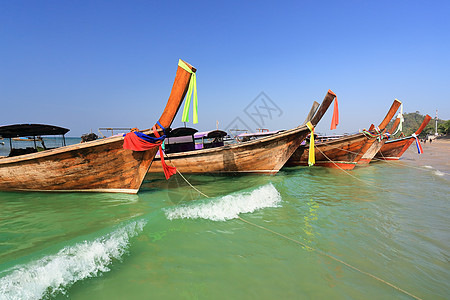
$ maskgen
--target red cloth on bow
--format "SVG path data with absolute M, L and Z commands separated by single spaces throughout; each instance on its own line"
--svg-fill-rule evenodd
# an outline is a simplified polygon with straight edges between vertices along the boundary
M 334 103 L 334 107 L 332 119 L 330 130 L 334 130 L 339 123 L 339 119 L 338 102 L 337 97 L 335 93 L 330 90 L 328 92 L 333 95 L 335 96 Z
M 145 151 L 161 145 L 161 143 L 155 143 L 157 144 L 150 143 L 140 138 L 133 132 L 130 132 L 125 135 L 123 146 L 124 149 L 127 149 L 135 151 Z
M 164 174 L 167 181 L 172 175 L 176 174 L 176 168 L 168 165 L 165 162 L 164 158 L 164 154 L 161 144 L 162 146 L 162 141 L 160 145 L 159 143 L 159 150 L 161 162 L 163 169 Z M 156 129 L 156 126 L 152 127 L 155 137 L 159 138 L 160 136 Z
M 162 149 L 162 141 L 157 143 L 150 143 L 140 138 L 133 132 L 130 132 L 125 135 L 124 141 L 123 148 L 135 151 L 145 151 L 159 146 L 159 150 L 161 162 L 163 168 L 164 174 L 167 180 L 176 173 L 176 167 L 168 166 L 165 162 L 164 157 L 164 153 Z M 156 129 L 156 125 L 152 127 L 155 137 L 159 138 L 160 136 Z

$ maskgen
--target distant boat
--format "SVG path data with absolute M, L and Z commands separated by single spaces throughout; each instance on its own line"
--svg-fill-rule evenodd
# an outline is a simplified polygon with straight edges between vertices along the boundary
M 315 143 L 315 165 L 320 166 L 334 168 L 340 168 L 346 170 L 351 170 L 362 160 L 369 162 L 376 153 L 375 150 L 378 149 L 378 143 L 384 143 L 376 138 L 381 135 L 374 131 L 371 125 L 371 131 L 358 133 L 344 136 L 338 138 L 318 137 Z M 304 166 L 308 165 L 309 145 L 300 145 L 288 161 L 285 166 Z M 395 114 L 401 103 L 397 100 L 395 100 L 384 119 L 379 126 L 379 132 L 383 131 Z
M 232 144 L 223 144 L 218 138 L 217 143 L 222 143 L 214 146 L 203 146 L 202 149 L 195 149 L 192 140 L 187 143 L 191 143 L 191 150 L 175 153 L 168 153 L 167 158 L 168 164 L 172 163 L 181 173 L 192 174 L 210 173 L 223 174 L 245 174 L 249 173 L 266 174 L 274 174 L 279 171 L 297 148 L 310 132 L 306 125 L 300 125 L 298 127 L 261 138 L 244 142 Z M 317 125 L 333 100 L 336 97 L 330 90 L 326 95 L 320 107 L 315 107 L 313 115 L 310 112 L 309 118 L 313 126 Z M 162 173 L 163 171 L 160 160 L 157 156 L 149 170 L 149 174 L 154 173 Z
M 0 159 L 0 190 L 7 191 L 16 191 L 105 192 L 137 193 L 158 148 L 156 147 L 146 151 L 134 151 L 123 148 L 124 136 L 118 136 L 32 153 L 10 157 Z M 182 68 L 179 64 L 169 99 L 159 122 L 164 128 L 170 126 L 187 92 L 192 75 L 197 70 L 185 62 Z M 24 127 L 11 125 L 0 127 L 0 136 L 7 138 L 26 136 L 35 136 L 38 132 L 24 133 L 28 130 L 35 130 L 34 126 Z M 57 129 L 52 133 L 61 134 L 60 127 L 53 126 L 49 127 L 43 127 Z M 149 136 L 153 133 L 151 129 L 141 131 Z M 41 135 L 52 134 L 51 132 L 40 132 Z M 125 113 L 132 110 L 124 110 Z
M 432 116 L 426 115 L 422 123 L 419 127 L 414 134 L 416 136 L 410 135 L 412 136 L 403 137 L 390 140 L 387 140 L 375 156 L 375 158 L 383 160 L 398 160 L 416 139 L 416 138 L 423 130 L 427 125 L 431 119 Z M 393 128 L 394 130 L 397 126 L 398 122 L 395 122 Z

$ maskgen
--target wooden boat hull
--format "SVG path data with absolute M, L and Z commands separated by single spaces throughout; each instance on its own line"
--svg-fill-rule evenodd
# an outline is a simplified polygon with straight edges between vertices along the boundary
M 302 127 L 287 131 L 262 139 L 238 144 L 221 146 L 217 148 L 207 149 L 171 154 L 167 154 L 166 164 L 173 165 L 183 174 L 216 173 L 228 174 L 249 173 L 276 174 L 310 132 L 306 125 Z M 163 173 L 160 157 L 156 157 L 149 170 L 149 174 L 154 173 Z
M 399 159 L 415 140 L 414 136 L 407 137 L 391 140 L 386 141 L 379 151 L 376 154 L 375 158 L 383 160 L 399 160 Z M 416 131 L 414 135 L 419 135 L 427 125 L 431 119 L 432 116 L 426 115 L 422 123 Z M 392 130 L 398 125 L 398 118 L 394 124 Z
M 221 147 L 184 152 L 171 154 L 167 154 L 167 163 L 174 166 L 183 174 L 215 173 L 220 174 L 238 174 L 251 173 L 274 174 L 278 172 L 295 151 L 310 132 L 306 124 L 299 127 L 259 139 L 236 144 L 226 145 Z M 321 105 L 310 121 L 313 126 L 318 123 L 336 96 L 330 90 L 325 97 Z M 149 170 L 147 179 L 151 179 L 149 174 L 163 172 L 162 166 L 159 158 L 156 158 Z
M 365 152 L 361 159 L 356 163 L 359 165 L 368 165 L 382 147 L 386 141 L 386 140 L 382 135 L 375 140 Z M 386 128 L 388 124 L 393 117 L 400 106 L 401 102 L 395 99 L 389 110 L 387 114 L 383 120 L 378 127 L 381 133 L 385 133 Z
M 394 140 L 392 141 L 386 141 L 382 148 L 379 150 L 375 157 L 376 159 L 387 160 L 399 160 L 399 159 L 415 140 L 415 138 L 411 137 L 406 137 L 406 138 Z
M 369 148 L 364 154 L 361 158 L 357 163 L 359 165 L 365 165 L 369 164 L 374 157 L 384 144 L 386 141 L 386 139 L 382 139 L 380 140 L 375 140 Z
M 7 191 L 47 191 L 70 192 L 104 192 L 137 193 L 157 151 L 156 147 L 146 151 L 135 151 L 123 149 L 124 137 L 119 136 L 53 149 L 35 153 L 0 159 L 0 190 Z M 175 79 L 169 99 L 159 122 L 165 127 L 170 126 L 182 102 L 187 91 L 191 75 L 195 70 L 192 66 L 185 64 L 191 69 L 191 73 L 185 69 L 178 67 Z M 147 134 L 151 134 L 151 130 L 143 130 Z
M 123 137 L 94 141 L 26 155 L 18 157 L 4 158 L 0 160 L 0 190 L 19 191 L 37 191 L 106 192 L 137 193 L 141 183 L 142 175 L 145 174 L 158 148 L 146 151 L 138 152 L 123 149 Z
M 329 141 L 315 143 L 315 165 L 320 166 L 347 170 L 351 170 L 357 165 L 361 165 L 368 164 L 384 143 L 384 139 L 380 141 L 375 137 L 370 136 L 363 133 L 352 134 L 341 138 Z M 285 165 L 290 166 L 300 165 L 304 166 L 308 165 L 309 145 L 301 145 Z M 396 99 L 391 106 L 387 114 L 379 126 L 380 130 L 384 130 L 390 120 L 391 120 L 401 103 Z
M 350 135 L 338 139 L 322 142 L 317 142 L 315 145 L 315 154 L 316 166 L 327 167 L 348 170 L 352 170 L 364 153 L 364 147 L 370 147 L 376 139 L 368 137 L 362 133 Z M 285 166 L 308 166 L 309 145 L 301 145 L 294 153 Z

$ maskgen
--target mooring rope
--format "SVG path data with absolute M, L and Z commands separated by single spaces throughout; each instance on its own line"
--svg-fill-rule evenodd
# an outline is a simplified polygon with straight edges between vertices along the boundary
M 400 161 L 395 162 L 395 163 L 391 161 L 373 157 L 372 160 L 383 161 L 381 162 L 387 163 L 393 165 L 401 164 L 403 166 L 407 167 L 424 171 L 426 171 L 426 169 L 409 165 Z M 359 153 L 355 152 L 345 149 L 330 145 L 328 145 L 329 147 L 340 150 L 345 151 L 352 154 L 359 155 Z M 381 152 L 380 152 L 383 157 L 384 157 Z M 316 148 L 318 148 L 317 146 Z
M 265 227 L 251 222 L 244 219 L 239 216 L 237 217 L 244 222 L 256 227 L 267 231 L 291 241 L 309 249 L 310 250 L 315 251 L 319 253 L 348 267 L 370 277 L 395 289 L 406 294 L 407 295 L 415 299 L 421 300 L 421 298 L 404 290 L 399 287 L 384 280 L 370 273 L 364 271 L 354 266 L 323 251 L 319 249 L 314 248 L 294 239 Z
M 207 198 L 211 198 L 210 197 L 199 190 L 188 181 L 179 170 L 173 163 L 170 158 L 166 155 L 165 154 L 166 159 L 172 164 L 172 166 L 176 168 L 176 171 L 188 185 L 200 194 Z
M 340 263 L 348 267 L 349 268 L 359 272 L 372 278 L 393 288 L 413 298 L 418 300 L 422 300 L 422 299 L 393 284 L 390 283 L 372 274 L 362 270 L 352 265 L 325 252 L 321 250 L 307 245 L 299 241 L 265 227 L 249 221 L 244 219 L 238 215 L 237 218 L 243 222 L 258 228 L 279 236 L 302 246 L 312 251 L 315 251 L 320 254 Z M 199 193 L 207 198 L 212 198 L 202 192 L 192 185 L 182 174 L 177 167 L 177 172 L 189 186 Z M 174 168 L 175 166 L 168 156 L 166 154 L 166 160 L 167 158 Z M 348 174 L 352 177 L 354 175 Z
M 355 179 L 366 184 L 378 189 L 388 192 L 392 193 L 392 192 L 409 196 L 416 197 L 418 196 L 416 195 L 415 195 L 407 193 L 394 190 L 394 191 L 380 187 L 369 182 L 361 179 L 357 177 L 343 169 L 337 164 L 327 156 L 319 149 L 321 148 L 316 147 L 322 154 L 322 155 L 332 163 L 338 168 L 345 173 Z

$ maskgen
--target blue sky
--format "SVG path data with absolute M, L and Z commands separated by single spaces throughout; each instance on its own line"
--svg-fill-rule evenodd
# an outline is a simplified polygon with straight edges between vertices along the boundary
M 197 73 L 200 123 L 194 126 L 201 130 L 214 129 L 218 120 L 222 130 L 238 117 L 252 129 L 259 127 L 244 111 L 262 91 L 281 110 L 262 126 L 271 129 L 288 129 L 302 123 L 313 101 L 321 101 L 329 88 L 339 96 L 340 122 L 336 133 L 353 132 L 380 123 L 395 97 L 404 102 L 404 112 L 418 111 L 434 116 L 437 108 L 441 119 L 450 119 L 450 97 L 448 91 L 450 80 L 450 23 L 448 19 L 450 1 L 220 1 L 10 1 L 0 0 L 0 81 L 1 125 L 19 123 L 45 123 L 70 128 L 69 136 L 77 136 L 102 127 L 129 127 L 148 128 L 158 119 L 170 92 L 179 57 L 199 68 Z M 330 133 L 331 109 L 318 126 L 318 132 Z M 181 125 L 181 111 L 174 122 L 174 128 Z

